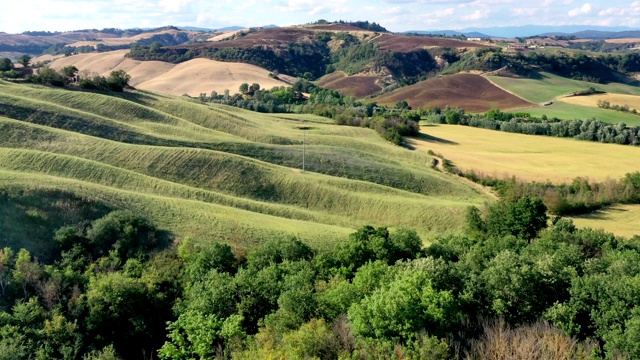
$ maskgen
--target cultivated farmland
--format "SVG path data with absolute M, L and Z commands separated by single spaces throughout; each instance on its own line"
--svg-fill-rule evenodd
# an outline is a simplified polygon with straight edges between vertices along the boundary
M 470 112 L 483 112 L 492 109 L 509 109 L 533 105 L 528 102 L 497 87 L 482 76 L 471 74 L 458 74 L 454 75 L 443 76 L 423 81 L 413 85 L 401 88 L 374 98 L 380 104 L 393 106 L 398 101 L 407 101 L 411 107 L 416 108 L 437 106 L 443 108 L 447 105 L 454 108 L 461 107 Z
M 640 234 L 638 227 L 638 221 L 640 221 L 640 205 L 617 205 L 586 215 L 570 217 L 577 227 L 581 227 L 597 229 L 603 229 L 604 231 L 613 233 L 618 236 L 631 237 Z
M 382 34 L 379 36 L 372 40 L 372 42 L 379 45 L 382 49 L 401 52 L 408 52 L 416 49 L 425 48 L 443 47 L 465 49 L 469 49 L 484 48 L 489 46 L 483 44 L 452 39 L 449 39 L 438 37 L 416 36 L 389 34 Z
M 347 74 L 341 71 L 337 71 L 321 78 L 316 82 L 318 86 L 338 91 L 342 94 L 359 98 L 380 93 L 382 88 L 378 83 L 380 78 L 376 76 L 362 76 L 358 75 L 354 76 L 347 76 Z
M 541 103 L 550 101 L 559 96 L 566 95 L 572 92 L 584 90 L 590 87 L 609 93 L 625 94 L 632 95 L 640 95 L 640 87 L 632 86 L 618 83 L 602 84 L 570 79 L 544 72 L 541 72 L 536 79 L 489 76 L 486 77 L 499 86 L 522 97 L 533 103 Z
M 640 164 L 637 160 L 640 156 L 640 147 L 597 143 L 567 139 L 509 133 L 456 125 L 431 125 L 422 127 L 423 137 L 413 140 L 412 144 L 421 151 L 431 150 L 442 155 L 462 170 L 472 170 L 501 179 L 513 176 L 523 180 L 534 181 L 551 181 L 555 183 L 569 182 L 579 176 L 595 181 L 602 181 L 608 178 L 619 179 L 629 172 L 640 171 Z
M 178 65 L 159 61 L 141 61 L 125 58 L 126 50 L 120 50 L 106 53 L 94 53 L 82 54 L 61 58 L 52 62 L 50 66 L 56 69 L 71 65 L 75 66 L 82 72 L 96 73 L 106 75 L 114 70 L 124 70 L 132 76 L 130 84 L 141 89 L 179 95 L 186 94 L 197 96 L 201 93 L 209 93 L 214 90 L 221 94 L 227 88 L 232 94 L 238 91 L 239 86 L 243 83 L 258 83 L 264 88 L 288 85 L 283 81 L 268 76 L 268 71 L 256 66 L 242 63 L 224 62 L 200 58 L 187 61 Z
M 597 94 L 586 96 L 575 96 L 562 98 L 561 101 L 573 104 L 593 107 L 597 107 L 598 101 L 606 101 L 613 105 L 621 105 L 619 106 L 627 105 L 630 110 L 633 109 L 640 110 L 640 96 L 635 95 L 613 94 L 606 93 L 608 94 Z

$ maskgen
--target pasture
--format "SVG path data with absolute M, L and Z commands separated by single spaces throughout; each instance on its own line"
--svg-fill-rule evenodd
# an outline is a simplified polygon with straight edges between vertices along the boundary
M 611 94 L 607 93 L 608 94 L 595 94 L 587 96 L 575 96 L 562 98 L 560 101 L 572 104 L 585 106 L 596 107 L 599 101 L 606 101 L 613 105 L 628 106 L 630 110 L 633 109 L 640 110 L 640 95 Z
M 640 156 L 640 147 L 598 143 L 568 139 L 508 133 L 456 125 L 430 125 L 422 127 L 423 137 L 412 139 L 412 144 L 417 150 L 426 152 L 431 150 L 442 155 L 463 171 L 472 170 L 482 174 L 499 178 L 507 178 L 513 176 L 523 180 L 534 181 L 550 181 L 554 183 L 570 182 L 576 177 L 583 177 L 596 181 L 622 178 L 626 173 L 640 171 L 640 164 L 637 160 Z
M 540 72 L 539 77 L 534 79 L 522 78 L 515 78 L 495 76 L 486 76 L 490 81 L 503 88 L 533 103 L 542 103 L 550 101 L 557 97 L 576 91 L 584 90 L 590 87 L 610 93 L 633 95 L 640 95 L 640 87 L 632 86 L 619 83 L 602 84 L 570 79 L 558 76 L 550 73 Z
M 178 237 L 192 237 L 201 241 L 224 240 L 242 252 L 269 237 L 293 234 L 319 249 L 328 249 L 354 229 L 364 225 L 415 228 L 426 240 L 434 233 L 455 233 L 464 229 L 464 214 L 467 206 L 492 201 L 485 193 L 464 181 L 429 168 L 431 157 L 425 153 L 411 151 L 388 143 L 371 129 L 335 126 L 327 119 L 309 115 L 279 114 L 261 114 L 220 105 L 202 104 L 186 99 L 143 92 L 110 95 L 0 82 L 0 192 L 23 194 L 62 192 L 111 209 L 128 208 L 147 215 L 162 228 L 170 230 Z M 57 203 L 52 197 L 34 195 L 38 200 L 35 205 L 20 207 L 16 216 L 23 224 L 3 223 L 1 234 L 16 244 L 32 236 L 15 232 L 31 218 L 25 214 L 38 212 Z M 305 172 L 301 172 L 303 125 L 306 129 Z
M 566 120 L 583 119 L 588 119 L 595 118 L 603 122 L 614 124 L 622 122 L 628 125 L 640 125 L 640 116 L 635 115 L 618 111 L 603 109 L 591 106 L 587 106 L 569 103 L 563 100 L 571 98 L 559 98 L 552 104 L 548 106 L 537 106 L 510 110 L 512 111 L 520 111 L 528 113 L 536 117 L 541 117 L 545 115 L 549 118 L 556 118 Z

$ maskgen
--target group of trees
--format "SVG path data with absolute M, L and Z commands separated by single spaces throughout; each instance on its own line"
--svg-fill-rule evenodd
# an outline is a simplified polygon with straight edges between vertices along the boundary
M 638 114 L 637 110 L 635 109 L 630 109 L 628 105 L 620 105 L 614 104 L 612 105 L 609 101 L 599 100 L 597 102 L 597 106 L 600 108 L 613 110 L 617 111 L 626 112 L 633 114 Z
M 92 89 L 106 91 L 122 92 L 127 87 L 131 77 L 123 70 L 112 71 L 108 77 L 105 77 L 97 74 L 89 75 L 80 75 L 78 69 L 74 66 L 70 66 L 64 67 L 58 70 L 48 67 L 42 67 L 37 69 L 35 73 L 24 76 L 23 72 L 13 70 L 13 64 L 8 58 L 0 58 L 0 77 L 11 79 L 24 78 L 24 81 L 55 86 L 66 86 L 74 84 L 84 89 Z M 24 54 L 18 61 L 24 67 L 28 67 L 32 57 Z
M 425 112 L 427 121 L 438 123 L 456 124 L 500 131 L 533 135 L 538 135 L 558 137 L 568 137 L 580 140 L 629 145 L 640 145 L 640 126 L 629 126 L 624 123 L 613 124 L 602 122 L 594 118 L 583 120 L 562 120 L 555 118 L 549 119 L 544 115 L 540 118 L 534 117 L 527 113 L 511 113 L 498 110 L 492 110 L 484 114 L 469 114 L 460 108 L 453 109 L 447 108 L 443 109 L 431 109 Z
M 627 74 L 640 71 L 640 54 L 632 53 L 617 55 L 610 54 L 598 56 L 588 56 L 584 54 L 569 54 L 565 53 L 551 54 L 532 52 L 526 56 L 521 53 L 510 54 L 504 52 L 499 48 L 483 48 L 462 56 L 459 61 L 454 63 L 443 72 L 450 73 L 472 70 L 492 71 L 505 67 L 514 74 L 528 76 L 535 69 L 551 72 L 561 76 L 575 79 L 602 83 L 612 81 L 617 81 L 619 77 L 617 73 Z
M 629 173 L 619 180 L 608 180 L 599 182 L 591 181 L 581 177 L 577 177 L 570 183 L 555 184 L 550 182 L 529 182 L 521 181 L 514 177 L 502 179 L 476 172 L 472 170 L 462 172 L 454 168 L 451 171 L 483 185 L 493 187 L 504 199 L 515 199 L 522 196 L 534 196 L 543 200 L 551 214 L 560 215 L 574 215 L 590 213 L 608 206 L 616 204 L 640 204 L 640 172 Z
M 339 125 L 343 125 L 363 127 L 374 129 L 384 138 L 397 145 L 403 145 L 405 136 L 413 136 L 419 134 L 419 124 L 420 116 L 415 112 L 410 112 L 411 108 L 404 101 L 404 106 L 389 109 L 385 107 L 379 107 L 374 103 L 364 103 L 357 101 L 354 97 L 344 96 L 337 91 L 321 88 L 306 80 L 299 80 L 290 87 L 275 87 L 269 90 L 263 89 L 256 83 L 250 85 L 246 83 L 241 84 L 238 92 L 232 95 L 227 89 L 222 95 L 214 91 L 208 96 L 204 93 L 199 96 L 199 100 L 205 102 L 214 102 L 238 107 L 254 111 L 271 113 L 280 112 L 293 112 L 308 113 L 331 118 Z M 309 94 L 308 99 L 304 94 Z
M 24 76 L 23 72 L 15 70 L 13 62 L 8 58 L 0 58 L 0 78 L 7 78 L 11 79 L 20 78 Z M 28 68 L 32 59 L 30 55 L 24 54 L 17 59 L 17 63 L 21 65 L 24 68 Z
M 4 358 L 91 359 L 232 359 L 282 358 L 293 359 L 395 359 L 418 358 L 441 359 L 482 359 L 492 352 L 496 358 L 508 358 L 536 337 L 535 348 L 528 348 L 531 359 L 562 358 L 565 353 L 575 359 L 638 358 L 637 336 L 640 328 L 637 278 L 640 274 L 640 238 L 621 239 L 600 231 L 576 229 L 569 220 L 554 218 L 550 227 L 543 202 L 528 196 L 510 200 L 506 199 L 482 209 L 469 207 L 467 234 L 437 237 L 426 249 L 416 232 L 402 228 L 392 232 L 384 227 L 363 226 L 333 249 L 319 253 L 293 237 L 270 238 L 244 255 L 235 254 L 229 245 L 187 238 L 170 245 L 165 234 L 144 218 L 129 211 L 115 211 L 99 219 L 59 229 L 55 234 L 58 250 L 50 263 L 41 263 L 25 249 L 0 249 L 0 347 Z M 510 336 L 496 336 L 497 331 Z

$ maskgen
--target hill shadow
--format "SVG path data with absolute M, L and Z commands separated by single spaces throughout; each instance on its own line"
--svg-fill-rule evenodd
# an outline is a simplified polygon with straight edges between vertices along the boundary
M 449 140 L 423 133 L 420 133 L 419 135 L 411 137 L 417 140 L 422 140 L 422 141 L 438 143 L 452 145 L 459 145 L 459 143 Z

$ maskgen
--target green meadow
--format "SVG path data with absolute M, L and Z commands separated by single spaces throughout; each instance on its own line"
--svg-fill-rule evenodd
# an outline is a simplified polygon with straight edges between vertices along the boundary
M 502 77 L 498 76 L 487 76 L 487 78 L 499 86 L 533 103 L 541 103 L 550 101 L 559 96 L 565 95 L 575 91 L 584 90 L 590 87 L 610 93 L 615 93 L 633 95 L 640 95 L 640 87 L 617 83 L 602 84 L 565 78 L 546 72 L 539 72 L 539 78 L 534 79 Z
M 370 129 L 336 126 L 328 119 L 310 115 L 262 114 L 220 105 L 202 104 L 189 99 L 141 92 L 114 95 L 0 82 L 0 185 L 0 212 L 6 215 L 0 223 L 2 240 L 15 245 L 30 243 L 30 247 L 46 252 L 56 226 L 73 223 L 80 218 L 97 218 L 112 209 L 130 209 L 143 214 L 179 238 L 191 237 L 201 241 L 224 240 L 242 252 L 269 238 L 294 235 L 320 249 L 328 249 L 358 227 L 365 225 L 414 228 L 427 240 L 432 233 L 455 233 L 464 229 L 464 215 L 467 205 L 480 205 L 491 199 L 474 187 L 456 177 L 430 169 L 430 155 L 391 145 Z M 303 152 L 305 168 L 302 172 Z
M 489 80 L 508 91 L 533 103 L 540 104 L 553 101 L 552 105 L 544 106 L 535 106 L 510 110 L 527 112 L 534 116 L 539 117 L 545 115 L 549 118 L 557 118 L 566 120 L 595 118 L 605 122 L 614 124 L 623 122 L 629 125 L 640 125 L 640 117 L 629 113 L 603 109 L 592 106 L 587 106 L 563 102 L 561 98 L 565 95 L 592 87 L 597 90 L 609 93 L 640 96 L 640 87 L 617 83 L 602 84 L 570 79 L 540 71 L 538 79 L 513 78 L 496 76 L 486 76 Z

